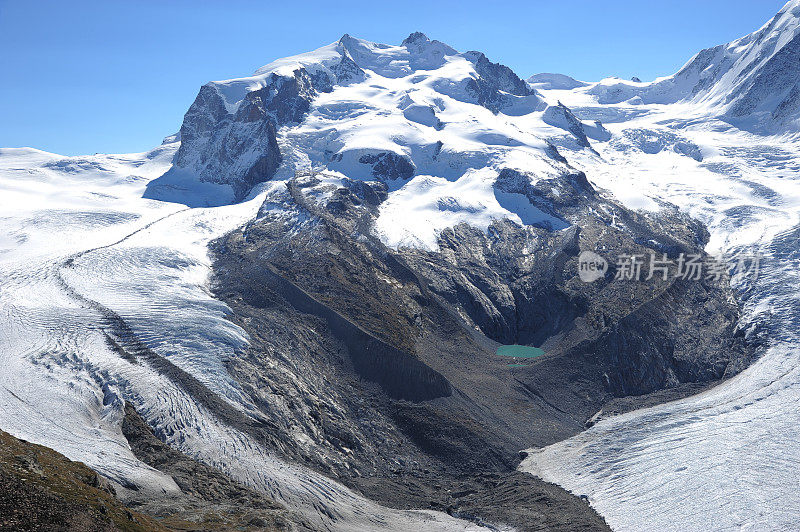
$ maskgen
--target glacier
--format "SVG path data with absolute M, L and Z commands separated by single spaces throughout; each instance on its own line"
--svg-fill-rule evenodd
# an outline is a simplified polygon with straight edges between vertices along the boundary
M 615 530 L 794 530 L 800 523 L 800 447 L 797 440 L 800 423 L 800 331 L 798 231 L 800 220 L 800 141 L 789 118 L 765 115 L 757 106 L 749 116 L 731 120 L 730 110 L 743 87 L 759 87 L 749 79 L 768 74 L 759 69 L 784 47 L 795 46 L 800 3 L 790 1 L 774 19 L 754 34 L 698 55 L 673 77 L 642 83 L 608 80 L 576 87 L 540 89 L 546 99 L 562 101 L 583 119 L 603 117 L 615 140 L 595 145 L 598 155 L 566 154 L 594 180 L 631 207 L 657 210 L 664 200 L 704 222 L 710 231 L 709 252 L 734 254 L 743 250 L 763 256 L 758 280 L 733 277 L 745 309 L 741 326 L 751 338 L 764 337 L 757 361 L 743 373 L 710 390 L 690 398 L 605 419 L 577 436 L 542 449 L 532 449 L 520 468 L 586 497 Z M 675 89 L 684 76 L 703 55 L 716 57 L 726 68 L 705 67 L 717 78 L 703 88 Z M 784 65 L 785 75 L 797 76 L 797 68 Z M 775 119 L 783 119 L 781 132 L 776 134 Z M 765 104 L 776 100 L 761 91 Z M 725 93 L 735 96 L 724 101 Z
M 0 359 L 4 369 L 0 376 L 0 427 L 12 435 L 56 449 L 70 459 L 82 461 L 116 483 L 121 494 L 134 486 L 138 494 L 178 492 L 174 479 L 141 463 L 133 455 L 120 429 L 125 400 L 131 401 L 168 444 L 235 477 L 305 515 L 319 526 L 347 530 L 407 530 L 411 528 L 463 531 L 483 528 L 438 512 L 392 510 L 373 503 L 336 482 L 306 468 L 281 461 L 267 453 L 259 442 L 221 422 L 211 410 L 187 393 L 184 384 L 165 375 L 147 361 L 122 359 L 108 342 L 109 311 L 123 318 L 148 347 L 190 375 L 236 409 L 247 413 L 249 405 L 223 367 L 222 360 L 248 340 L 226 317 L 228 309 L 212 298 L 206 285 L 210 267 L 207 251 L 208 242 L 254 217 L 269 190 L 256 195 L 252 201 L 221 208 L 187 209 L 177 204 L 141 199 L 147 182 L 167 169 L 177 148 L 173 142 L 145 154 L 63 157 L 30 149 L 0 149 L 0 191 L 4 240 L 0 252 Z
M 709 249 L 730 254 L 745 249 L 762 254 L 763 266 L 756 284 L 739 279 L 745 302 L 742 328 L 753 331 L 764 329 L 769 340 L 755 365 L 716 388 L 689 399 L 607 419 L 574 438 L 544 449 L 533 449 L 521 468 L 565 487 L 577 494 L 585 495 L 615 530 L 749 529 L 793 529 L 800 520 L 796 498 L 800 484 L 800 449 L 797 444 L 800 394 L 800 351 L 798 347 L 798 286 L 800 267 L 797 254 L 800 192 L 797 163 L 800 158 L 800 144 L 797 140 L 760 138 L 738 133 L 700 130 L 680 130 L 708 155 L 702 163 L 674 152 L 648 154 L 638 151 L 619 153 L 613 148 L 599 150 L 606 161 L 594 166 L 593 179 L 632 204 L 647 208 L 646 200 L 666 200 L 707 223 L 712 235 Z M 655 131 L 665 114 L 655 112 L 650 116 L 609 126 L 613 130 L 643 126 Z
M 575 437 L 541 449 L 530 449 L 520 468 L 586 497 L 616 530 L 797 528 L 800 524 L 800 353 L 798 343 L 800 276 L 800 139 L 797 133 L 797 68 L 790 63 L 797 49 L 800 2 L 792 1 L 770 22 L 750 36 L 700 53 L 676 74 L 648 83 L 611 79 L 589 84 L 556 73 L 533 76 L 527 83 L 477 52 L 461 52 L 416 33 L 399 46 L 372 43 L 348 36 L 319 50 L 268 64 L 249 77 L 204 85 L 177 135 L 148 153 L 65 157 L 27 148 L 0 148 L 0 406 L 0 429 L 81 460 L 121 486 L 162 494 L 178 490 L 174 480 L 135 459 L 119 428 L 125 400 L 131 402 L 165 442 L 298 510 L 322 527 L 350 530 L 473 530 L 481 527 L 443 513 L 393 510 L 368 500 L 320 474 L 270 455 L 252 436 L 220 420 L 215 409 L 258 419 L 257 409 L 225 370 L 224 361 L 249 344 L 246 333 L 226 318 L 230 310 L 210 295 L 208 243 L 254 218 L 265 203 L 294 175 L 324 171 L 326 176 L 385 181 L 388 194 L 374 232 L 386 246 L 435 250 L 440 232 L 463 222 L 485 230 L 498 218 L 560 230 L 566 225 L 517 194 L 497 189 L 495 179 L 503 168 L 517 168 L 543 179 L 580 169 L 593 184 L 634 209 L 657 211 L 674 206 L 703 222 L 712 234 L 707 250 L 713 253 L 757 252 L 765 256 L 759 279 L 733 278 L 744 303 L 743 333 L 752 339 L 765 338 L 757 361 L 743 373 L 702 394 L 687 399 L 604 419 Z M 123 322 L 155 359 L 127 360 L 117 355 L 109 331 Z M 196 401 L 186 386 L 209 391 L 219 400 L 213 406 Z M 775 71 L 792 74 L 773 95 L 766 84 Z M 178 369 L 169 374 L 157 370 L 165 365 Z

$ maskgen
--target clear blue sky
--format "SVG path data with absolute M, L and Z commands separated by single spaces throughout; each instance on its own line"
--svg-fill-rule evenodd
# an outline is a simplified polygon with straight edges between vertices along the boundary
M 307 51 L 337 40 L 344 33 L 378 42 L 397 43 L 417 29 L 462 51 L 478 49 L 492 60 L 508 65 L 523 77 L 540 72 L 562 72 L 587 81 L 613 75 L 628 78 L 635 75 L 645 80 L 672 73 L 700 49 L 729 41 L 757 29 L 781 8 L 784 0 L 672 0 L 661 3 L 627 0 L 472 1 L 335 2 L 293 1 L 278 3 L 238 1 L 212 2 L 164 1 L 47 2 L 0 0 L 0 146 L 29 146 L 64 154 L 143 152 L 180 128 L 182 116 L 205 81 L 244 76 L 274 59 Z

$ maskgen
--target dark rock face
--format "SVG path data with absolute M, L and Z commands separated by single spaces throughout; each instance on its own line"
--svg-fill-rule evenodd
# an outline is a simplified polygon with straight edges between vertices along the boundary
M 751 83 L 738 86 L 728 97 L 728 101 L 736 101 L 730 110 L 730 114 L 736 117 L 745 116 L 757 111 L 764 111 L 770 113 L 772 118 L 779 120 L 789 118 L 799 107 L 796 96 L 799 90 L 800 78 L 797 72 L 797 67 L 800 63 L 800 34 L 784 46 L 761 67 Z M 781 94 L 776 99 L 777 93 Z
M 456 55 L 458 52 L 449 46 L 437 40 L 431 40 L 424 34 L 420 32 L 414 32 L 400 44 L 410 52 L 409 63 L 410 68 L 417 70 L 429 70 L 439 68 L 444 62 L 445 56 L 452 55 Z
M 556 106 L 548 106 L 544 113 L 542 118 L 544 122 L 550 125 L 564 129 L 573 134 L 577 140 L 579 145 L 583 147 L 589 147 L 590 145 L 582 124 L 567 107 L 560 103 Z
M 525 196 L 534 206 L 571 226 L 563 231 L 496 220 L 486 232 L 463 224 L 441 233 L 438 251 L 387 249 L 372 233 L 372 224 L 386 192 L 385 183 L 338 180 L 334 186 L 309 175 L 288 182 L 286 191 L 268 199 L 256 220 L 215 244 L 215 293 L 232 307 L 235 320 L 251 334 L 251 351 L 229 362 L 229 371 L 262 409 L 280 453 L 298 459 L 377 500 L 400 507 L 448 508 L 476 519 L 521 524 L 537 502 L 511 508 L 500 502 L 492 514 L 482 479 L 508 490 L 510 502 L 545 486 L 515 476 L 519 448 L 552 443 L 578 432 L 610 401 L 647 405 L 652 392 L 662 399 L 679 396 L 743 369 L 750 352 L 734 329 L 739 313 L 725 281 L 643 280 L 639 283 L 614 280 L 613 258 L 620 254 L 699 253 L 709 236 L 701 225 L 673 211 L 653 218 L 629 211 L 596 192 L 581 172 L 569 173 L 547 180 L 536 180 L 522 171 L 506 169 L 497 176 L 496 189 Z M 613 262 L 605 278 L 590 284 L 578 279 L 577 258 L 581 250 L 593 250 Z M 498 343 L 542 346 L 547 355 L 515 368 L 494 353 Z M 604 526 L 579 515 L 583 502 L 575 500 L 553 526 L 570 530 L 563 519 L 574 519 L 591 529 Z M 363 357 L 364 344 L 352 341 L 353 326 L 387 358 Z M 378 373 L 364 372 L 364 360 L 389 367 L 398 380 L 389 383 Z M 449 496 L 440 488 L 462 486 L 464 493 Z M 300 444 L 295 434 L 308 436 Z
M 481 52 L 465 52 L 464 56 L 473 63 L 478 77 L 468 81 L 467 89 L 473 96 L 478 104 L 487 108 L 497 114 L 512 103 L 508 95 L 522 97 L 529 96 L 538 98 L 535 90 L 528 86 L 526 82 L 520 78 L 507 66 L 489 61 L 487 57 Z M 545 107 L 544 101 L 539 101 L 539 107 Z
M 276 293 L 290 303 L 298 311 L 324 319 L 331 333 L 339 339 L 347 349 L 354 368 L 361 378 L 377 383 L 390 398 L 418 402 L 451 395 L 451 386 L 444 377 L 414 357 L 371 335 L 329 307 L 321 303 L 289 281 L 267 268 L 260 279 Z
M 587 179 L 583 172 L 568 173 L 556 179 L 540 179 L 532 182 L 531 175 L 511 168 L 504 168 L 498 175 L 495 182 L 495 188 L 504 192 L 520 194 L 526 196 L 529 201 L 540 210 L 556 218 L 563 219 L 565 226 L 570 224 L 565 220 L 565 214 L 573 214 L 588 202 L 597 200 L 596 192 Z
M 794 84 L 789 92 L 773 111 L 771 115 L 774 120 L 780 120 L 800 114 L 800 83 Z
M 277 442 L 275 452 L 314 467 L 374 499 L 395 507 L 437 509 L 478 521 L 513 523 L 523 530 L 584 528 L 590 530 L 608 529 L 586 503 L 549 484 L 515 472 L 519 449 L 530 444 L 530 427 L 541 426 L 541 438 L 561 438 L 581 428 L 515 382 L 507 367 L 476 334 L 465 327 L 402 259 L 361 230 L 369 229 L 374 201 L 386 193 L 384 183 L 350 182 L 330 190 L 327 199 L 319 203 L 315 179 L 292 180 L 283 195 L 271 198 L 257 220 L 215 244 L 215 294 L 231 306 L 236 321 L 251 337 L 251 350 L 228 362 L 228 371 L 252 396 Z M 381 357 L 402 352 L 403 367 L 391 367 L 400 396 L 381 378 L 363 373 L 362 345 L 350 341 L 353 325 L 338 325 L 331 314 L 354 325 L 382 351 Z M 530 405 L 531 409 L 515 408 L 504 414 L 498 405 Z M 440 383 L 447 382 L 448 392 L 440 391 Z M 492 491 L 501 485 L 503 494 Z
M 475 68 L 481 79 L 484 87 L 490 88 L 495 91 L 501 90 L 510 94 L 521 96 L 535 95 L 535 91 L 529 87 L 525 81 L 520 78 L 507 66 L 497 63 L 491 62 L 483 53 L 474 51 L 465 52 L 464 56 L 474 64 Z
M 316 94 L 316 90 L 311 78 L 304 69 L 296 69 L 293 77 L 284 77 L 273 74 L 268 84 L 259 90 L 248 92 L 244 103 L 236 114 L 246 120 L 251 120 L 255 121 L 270 117 L 278 124 L 284 124 L 292 122 L 299 122 L 309 109 L 311 100 Z M 330 81 L 325 77 L 322 81 L 322 90 L 330 91 Z
M 429 40 L 427 36 L 421 32 L 417 31 L 412 33 L 402 41 L 401 45 L 407 48 L 409 47 L 418 46 L 422 43 L 427 43 Z
M 363 202 L 372 207 L 376 207 L 388 198 L 388 186 L 383 182 L 370 182 L 347 180 L 345 183 L 347 191 L 340 189 L 339 194 L 349 197 L 352 202 L 359 205 Z
M 524 194 L 539 208 L 557 214 L 574 225 L 572 229 L 552 234 L 537 228 L 520 229 L 512 224 L 495 224 L 487 234 L 465 225 L 442 233 L 439 253 L 404 249 L 405 260 L 429 282 L 429 286 L 490 338 L 504 344 L 541 345 L 549 355 L 519 371 L 519 380 L 564 412 L 590 412 L 600 406 L 594 399 L 579 405 L 565 391 L 573 374 L 584 397 L 615 397 L 641 395 L 687 383 L 715 381 L 741 371 L 749 359 L 749 351 L 735 331 L 739 313 L 726 282 L 680 280 L 628 282 L 613 280 L 614 257 L 633 254 L 666 253 L 674 259 L 679 254 L 700 253 L 708 235 L 700 225 L 674 212 L 649 219 L 598 197 L 581 173 L 530 186 L 521 172 L 506 170 L 498 175 L 497 187 Z M 577 255 L 583 249 L 603 254 L 613 264 L 605 278 L 590 284 L 577 279 Z M 594 212 L 608 215 L 586 216 L 587 204 Z M 620 230 L 611 230 L 613 215 Z
M 336 83 L 345 84 L 363 79 L 365 73 L 363 69 L 359 67 L 347 51 L 343 51 L 341 62 L 331 68 L 336 78 Z M 330 80 L 332 86 L 334 81 Z
M 383 152 L 375 154 L 365 154 L 359 158 L 359 163 L 371 165 L 373 176 L 382 181 L 401 179 L 407 180 L 414 176 L 415 169 L 412 163 L 405 157 L 389 152 Z
M 180 130 L 181 146 L 176 154 L 173 167 L 163 176 L 149 184 L 145 197 L 160 199 L 164 188 L 174 187 L 174 182 L 184 176 L 196 176 L 200 181 L 230 186 L 233 193 L 232 201 L 241 201 L 256 184 L 271 180 L 282 160 L 277 140 L 277 129 L 284 125 L 301 122 L 308 111 L 312 100 L 321 92 L 332 92 L 335 83 L 345 84 L 362 78 L 364 73 L 345 50 L 340 61 L 331 67 L 335 80 L 324 71 L 310 73 L 304 68 L 295 69 L 291 76 L 269 75 L 263 87 L 246 93 L 242 101 L 233 110 L 227 107 L 224 98 L 214 84 L 204 85 L 186 115 Z
M 213 86 L 205 84 L 200 90 L 197 96 L 184 117 L 184 122 L 179 133 L 182 142 L 186 142 L 190 144 L 203 136 L 211 135 L 219 123 L 229 118 L 229 114 L 222 99 Z
M 327 76 L 314 82 L 305 69 L 296 69 L 292 77 L 272 75 L 266 85 L 261 89 L 249 92 L 233 114 L 227 111 L 222 97 L 212 85 L 204 86 L 187 113 L 180 131 L 181 145 L 176 155 L 174 166 L 168 173 L 189 172 L 199 175 L 202 181 L 231 185 L 236 200 L 241 200 L 254 185 L 272 178 L 281 161 L 281 156 L 276 137 L 276 128 L 285 124 L 302 120 L 318 90 L 331 91 L 331 83 Z M 152 186 L 157 188 L 159 183 L 157 179 Z
M 286 100 L 274 98 L 264 101 L 262 92 L 252 93 L 234 114 L 228 113 L 222 98 L 212 86 L 204 86 L 185 117 L 180 131 L 181 145 L 176 155 L 173 166 L 165 175 L 149 183 L 144 197 L 161 199 L 161 187 L 169 187 L 174 180 L 182 175 L 197 176 L 200 181 L 222 185 L 229 185 L 232 190 L 234 200 L 242 200 L 254 185 L 270 179 L 280 163 L 281 157 L 276 138 L 277 117 L 290 118 L 306 110 L 308 104 L 300 90 L 303 86 L 300 81 L 286 82 L 282 78 L 275 88 Z

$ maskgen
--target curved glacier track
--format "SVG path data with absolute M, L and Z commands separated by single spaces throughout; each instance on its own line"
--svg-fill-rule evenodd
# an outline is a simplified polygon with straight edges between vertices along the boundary
M 225 424 L 247 433 L 260 441 L 267 441 L 270 437 L 268 429 L 276 428 L 263 418 L 254 419 L 235 408 L 221 398 L 191 374 L 177 366 L 142 342 L 128 323 L 116 312 L 95 300 L 81 294 L 67 282 L 60 271 L 65 268 L 72 268 L 76 260 L 85 258 L 96 252 L 110 249 L 125 242 L 140 233 L 147 231 L 155 225 L 187 210 L 183 209 L 155 220 L 112 243 L 78 252 L 65 259 L 56 270 L 56 280 L 63 290 L 80 304 L 98 313 L 101 317 L 101 323 L 107 340 L 114 351 L 131 363 L 145 362 L 155 371 L 165 376 L 177 387 L 181 389 Z

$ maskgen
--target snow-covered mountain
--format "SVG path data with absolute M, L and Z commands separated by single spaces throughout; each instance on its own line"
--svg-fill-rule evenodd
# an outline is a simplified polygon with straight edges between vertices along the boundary
M 398 47 L 373 43 L 345 35 L 337 42 L 309 53 L 276 61 L 259 69 L 254 76 L 206 84 L 185 117 L 180 133 L 181 144 L 174 165 L 168 173 L 148 186 L 147 196 L 193 204 L 224 204 L 244 198 L 255 184 L 310 171 L 328 170 L 359 179 L 379 179 L 394 183 L 395 189 L 415 175 L 431 176 L 444 184 L 469 171 L 511 164 L 555 173 L 564 165 L 536 132 L 536 123 L 514 123 L 509 117 L 528 116 L 547 107 L 535 91 L 505 66 L 491 62 L 480 52 L 459 53 L 448 46 L 415 32 Z
M 296 528 L 339 530 L 445 530 L 607 527 L 577 495 L 584 495 L 614 529 L 796 528 L 798 370 L 796 233 L 800 222 L 800 141 L 797 136 L 799 1 L 793 0 L 761 29 L 734 42 L 702 51 L 677 73 L 650 83 L 612 79 L 589 84 L 561 74 L 538 74 L 526 80 L 478 52 L 462 52 L 417 32 L 393 46 L 347 36 L 318 50 L 269 63 L 250 76 L 203 85 L 177 134 L 146 154 L 64 157 L 30 149 L 0 149 L 0 363 L 0 429 L 84 462 L 112 481 L 130 505 L 193 495 L 164 452 L 131 443 L 131 425 L 188 457 L 286 508 Z M 765 257 L 760 278 L 630 283 L 613 282 L 617 254 L 694 254 L 760 251 Z M 589 249 L 610 259 L 608 274 L 589 284 L 578 278 L 578 254 Z M 503 344 L 537 345 L 546 354 L 526 363 L 509 364 L 494 353 Z M 522 469 L 564 486 L 575 496 L 515 469 L 526 447 Z
M 675 74 L 646 83 L 613 78 L 585 85 L 585 92 L 594 96 L 599 104 L 616 104 L 624 102 L 635 104 L 673 104 L 677 102 L 689 103 L 695 116 L 711 115 L 720 117 L 739 128 L 759 133 L 798 132 L 800 126 L 800 3 L 792 0 L 783 7 L 778 14 L 757 31 L 729 43 L 702 50 L 692 58 Z M 550 84 L 547 88 L 573 89 L 581 86 L 574 83 L 565 83 L 564 78 L 558 78 L 556 86 L 553 78 L 539 78 L 535 76 L 530 80 L 534 85 L 546 79 Z
M 524 500 L 538 492 L 536 505 L 560 508 L 534 517 L 542 526 L 570 522 L 604 530 L 604 523 L 582 500 L 512 470 L 517 451 L 528 443 L 526 427 L 541 423 L 536 442 L 549 442 L 578 430 L 590 405 L 574 400 L 575 420 L 518 384 L 506 390 L 512 369 L 494 355 L 495 342 L 538 333 L 514 317 L 542 290 L 557 291 L 550 277 L 529 279 L 538 264 L 574 260 L 574 224 L 588 215 L 596 225 L 617 216 L 648 237 L 695 249 L 703 231 L 685 218 L 673 222 L 686 233 L 670 238 L 649 222 L 596 195 L 588 181 L 561 156 L 548 137 L 585 149 L 602 128 L 579 121 L 565 106 L 549 106 L 517 75 L 476 52 L 461 53 L 414 33 L 400 46 L 380 45 L 347 37 L 315 52 L 271 63 L 251 77 L 205 85 L 187 114 L 179 135 L 145 154 L 66 158 L 29 149 L 5 150 L 0 155 L 6 235 L 2 251 L 3 359 L 7 369 L 0 390 L 0 428 L 89 464 L 114 482 L 124 500 L 141 504 L 186 494 L 162 462 L 133 449 L 122 430 L 132 407 L 161 441 L 294 511 L 315 528 L 368 530 L 477 529 L 483 522 L 472 515 L 493 515 L 501 522 L 525 522 L 529 508 L 492 492 L 475 471 L 496 475 Z M 435 269 L 436 288 L 417 277 L 430 260 L 439 260 L 442 235 L 456 226 L 478 230 L 463 236 L 464 265 Z M 616 388 L 651 390 L 679 378 L 662 363 L 627 380 L 627 361 L 602 360 L 617 372 Z M 721 364 L 700 356 L 683 379 L 714 378 L 740 367 L 745 353 L 736 346 Z M 536 319 L 550 329 L 582 311 L 578 291 L 538 310 Z M 526 251 L 518 273 L 496 270 L 495 261 L 508 262 L 520 248 Z M 608 327 L 585 332 L 596 342 L 633 333 Z M 502 228 L 509 246 L 491 251 L 486 238 Z M 608 395 L 599 372 L 591 377 L 595 403 Z M 731 329 L 731 319 L 709 316 L 711 328 Z M 632 235 L 621 230 L 613 245 L 636 246 Z M 596 309 L 614 305 L 620 296 L 610 289 Z M 430 509 L 462 508 L 469 521 Z M 321 289 L 316 281 L 334 275 L 347 280 Z M 469 254 L 486 264 L 472 278 Z M 506 402 L 537 405 L 532 409 L 506 409 Z M 560 375 L 564 357 L 546 371 Z M 403 247 L 432 255 L 400 255 Z M 552 351 L 570 349 L 571 341 L 552 345 Z M 286 252 L 292 253 L 289 270 L 281 270 Z M 725 300 L 724 286 L 713 297 Z
M 800 352 L 797 335 L 798 293 L 797 231 L 800 188 L 800 143 L 797 136 L 798 24 L 800 3 L 792 0 L 760 30 L 733 42 L 701 52 L 676 74 L 648 84 L 611 79 L 579 87 L 551 77 L 537 78 L 536 88 L 548 102 L 561 101 L 583 120 L 602 119 L 611 134 L 610 142 L 593 144 L 599 156 L 560 150 L 573 164 L 629 206 L 656 210 L 666 200 L 705 223 L 712 236 L 706 249 L 730 254 L 745 249 L 763 256 L 761 273 L 754 284 L 741 277 L 733 279 L 744 302 L 743 331 L 763 339 L 758 361 L 741 375 L 695 397 L 621 415 L 601 411 L 597 419 L 607 418 L 580 435 L 543 449 L 533 449 L 521 468 L 587 496 L 615 530 L 757 529 L 790 530 L 798 527 L 797 494 L 800 448 L 797 444 Z

